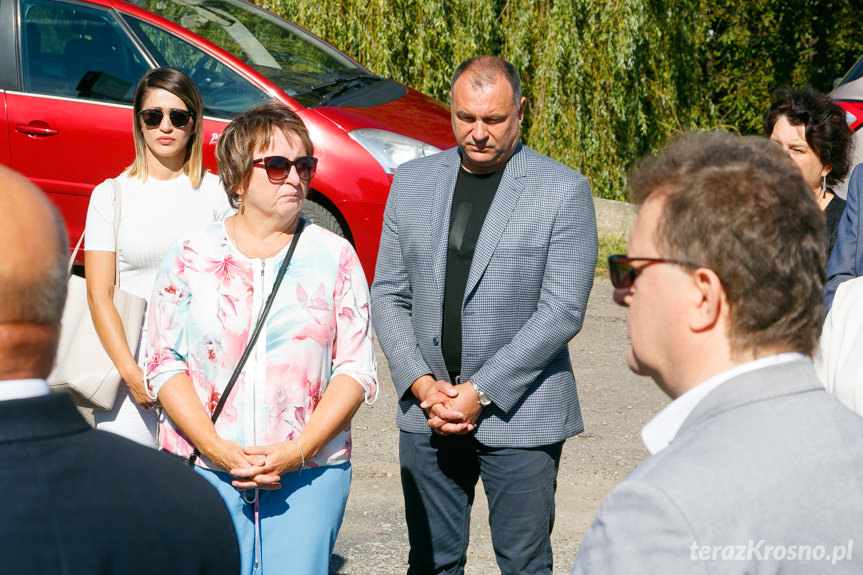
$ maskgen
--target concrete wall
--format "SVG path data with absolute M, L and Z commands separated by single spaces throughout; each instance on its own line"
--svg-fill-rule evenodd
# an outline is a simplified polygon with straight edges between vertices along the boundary
M 628 203 L 598 198 L 594 198 L 596 214 L 598 236 L 611 235 L 621 235 L 628 236 L 629 231 L 636 217 L 637 213 L 636 207 Z

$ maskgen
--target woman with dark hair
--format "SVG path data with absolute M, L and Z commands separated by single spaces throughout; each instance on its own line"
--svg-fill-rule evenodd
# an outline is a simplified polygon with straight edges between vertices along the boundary
M 138 349 L 129 349 L 119 315 L 113 303 L 115 265 L 119 266 L 119 280 L 123 290 L 148 300 L 151 295 L 157 269 L 170 243 L 179 232 L 225 218 L 231 211 L 218 178 L 202 167 L 203 109 L 201 97 L 193 81 L 182 71 L 170 68 L 157 68 L 145 73 L 136 87 L 133 106 L 135 160 L 123 173 L 98 185 L 91 195 L 85 230 L 85 263 L 88 298 L 93 321 L 102 343 L 124 381 L 112 410 L 93 412 L 97 428 L 113 432 L 152 447 L 155 443 L 156 415 L 149 409 L 156 404 L 148 395 L 143 382 L 143 352 L 147 331 L 142 331 Z M 114 235 L 114 204 L 119 200 L 121 209 L 116 246 Z
M 836 241 L 839 222 L 845 207 L 845 201 L 835 195 L 831 187 L 844 179 L 849 172 L 852 137 L 843 109 L 827 96 L 809 88 L 794 90 L 785 88 L 774 92 L 772 105 L 763 113 L 764 134 L 779 144 L 797 166 L 807 186 L 811 189 L 820 208 L 825 213 L 828 239 L 828 258 Z
M 378 390 L 367 282 L 351 243 L 298 217 L 318 165 L 308 131 L 296 114 L 278 102 L 269 102 L 238 115 L 223 131 L 216 149 L 221 178 L 231 203 L 239 208 L 236 215 L 178 237 L 166 255 L 157 276 L 150 308 L 147 383 L 169 418 L 160 423 L 160 447 L 182 457 L 198 454 L 194 469 L 219 490 L 234 519 L 241 550 L 242 573 L 325 575 L 345 510 L 351 479 L 351 418 L 364 401 L 372 403 Z

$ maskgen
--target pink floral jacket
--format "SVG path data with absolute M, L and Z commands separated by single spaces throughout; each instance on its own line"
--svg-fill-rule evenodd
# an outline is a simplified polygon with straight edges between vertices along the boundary
M 297 438 L 311 417 L 331 378 L 339 373 L 352 377 L 365 391 L 366 403 L 371 404 L 377 396 L 376 366 L 367 282 L 356 254 L 349 242 L 315 225 L 307 223 L 258 340 L 215 426 L 220 437 L 247 445 L 262 445 Z M 155 395 L 170 376 L 187 372 L 204 409 L 211 415 L 243 352 L 288 249 L 267 260 L 245 258 L 229 241 L 222 221 L 178 238 L 166 255 L 158 272 L 150 307 L 146 377 L 151 394 Z M 350 425 L 306 463 L 310 466 L 336 465 L 351 459 Z M 168 418 L 163 417 L 159 431 L 161 448 L 186 457 L 194 448 Z M 212 469 L 215 465 L 201 457 L 198 464 Z

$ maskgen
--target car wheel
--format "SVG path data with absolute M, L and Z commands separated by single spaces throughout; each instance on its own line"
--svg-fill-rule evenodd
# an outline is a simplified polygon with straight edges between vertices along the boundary
M 300 216 L 309 221 L 343 238 L 347 237 L 341 224 L 334 214 L 328 209 L 322 205 L 312 200 L 306 199 L 300 212 Z

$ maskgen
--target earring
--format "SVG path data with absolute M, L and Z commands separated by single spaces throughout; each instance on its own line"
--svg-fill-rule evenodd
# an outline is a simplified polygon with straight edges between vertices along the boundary
M 827 188 L 826 181 L 826 174 L 822 176 L 822 192 L 826 192 Z
M 245 209 L 242 196 L 240 196 L 238 200 L 239 205 L 238 208 L 238 212 L 240 215 L 244 215 Z

